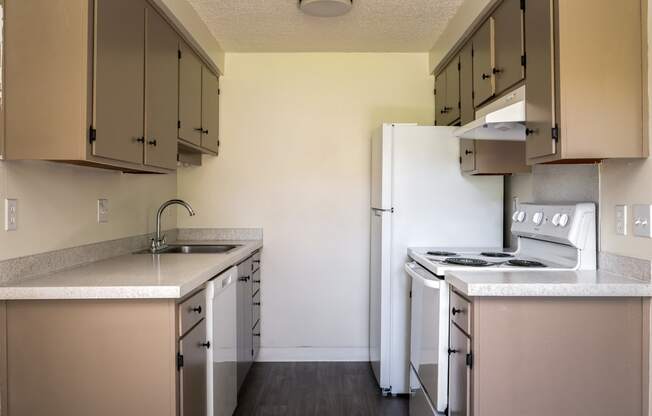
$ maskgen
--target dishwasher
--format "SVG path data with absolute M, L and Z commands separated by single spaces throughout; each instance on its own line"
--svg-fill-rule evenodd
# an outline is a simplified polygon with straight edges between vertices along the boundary
M 207 283 L 206 290 L 206 301 L 207 339 L 210 344 L 207 350 L 207 416 L 231 416 L 235 411 L 237 404 L 237 327 L 236 323 L 237 307 L 236 286 L 238 274 L 237 267 L 232 267 Z

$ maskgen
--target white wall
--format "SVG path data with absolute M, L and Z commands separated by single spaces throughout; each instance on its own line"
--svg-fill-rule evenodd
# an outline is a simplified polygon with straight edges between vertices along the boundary
M 161 202 L 176 195 L 176 175 L 134 175 L 99 169 L 50 162 L 28 161 L 14 162 L 0 162 L 0 195 L 2 218 L 2 227 L 0 231 L 0 260 L 12 258 L 101 241 L 148 233 L 154 230 L 154 215 Z M 4 231 L 4 198 L 18 198 L 18 230 L 9 232 Z M 97 198 L 109 198 L 110 222 L 105 224 L 97 224 Z M 175 227 L 176 215 L 169 215 L 164 224 L 165 228 Z
M 229 70 L 221 82 L 221 154 L 219 158 L 205 158 L 203 167 L 181 171 L 178 176 L 180 196 L 192 203 L 198 213 L 196 217 L 178 216 L 179 226 L 259 226 L 264 228 L 262 307 L 262 360 L 367 360 L 368 306 L 370 164 L 370 133 L 383 121 L 432 123 L 434 111 L 432 90 L 434 81 L 428 75 L 428 54 L 325 54 L 227 54 L 226 61 Z

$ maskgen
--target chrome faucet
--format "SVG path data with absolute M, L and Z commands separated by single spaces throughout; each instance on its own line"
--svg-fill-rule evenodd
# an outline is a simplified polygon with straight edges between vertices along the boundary
M 150 251 L 153 253 L 156 253 L 166 248 L 165 235 L 161 236 L 161 218 L 163 213 L 166 208 L 172 205 L 180 205 L 186 208 L 190 216 L 194 216 L 196 214 L 190 204 L 180 199 L 172 199 L 163 203 L 158 210 L 156 216 L 156 235 L 154 239 L 152 239 Z

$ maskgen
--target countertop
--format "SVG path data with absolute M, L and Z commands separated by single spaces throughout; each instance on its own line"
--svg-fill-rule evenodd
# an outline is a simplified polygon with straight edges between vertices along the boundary
M 446 281 L 461 293 L 471 297 L 501 297 L 512 296 L 535 297 L 652 297 L 652 284 L 650 283 L 599 270 L 595 271 L 533 271 L 525 272 L 511 271 L 451 272 L 447 274 Z
M 211 254 L 130 254 L 87 264 L 66 270 L 39 276 L 0 286 L 0 300 L 93 299 L 179 299 L 190 293 L 207 281 L 236 264 L 245 259 L 262 246 L 262 239 L 253 241 L 179 241 L 175 243 L 192 244 L 240 244 L 238 248 L 227 253 Z

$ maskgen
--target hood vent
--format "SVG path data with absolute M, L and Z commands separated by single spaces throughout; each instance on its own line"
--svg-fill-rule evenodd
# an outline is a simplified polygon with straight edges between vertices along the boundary
M 524 141 L 526 137 L 525 130 L 525 86 L 522 86 L 490 103 L 476 111 L 476 119 L 469 123 L 456 129 L 453 134 L 458 138 L 481 140 Z

